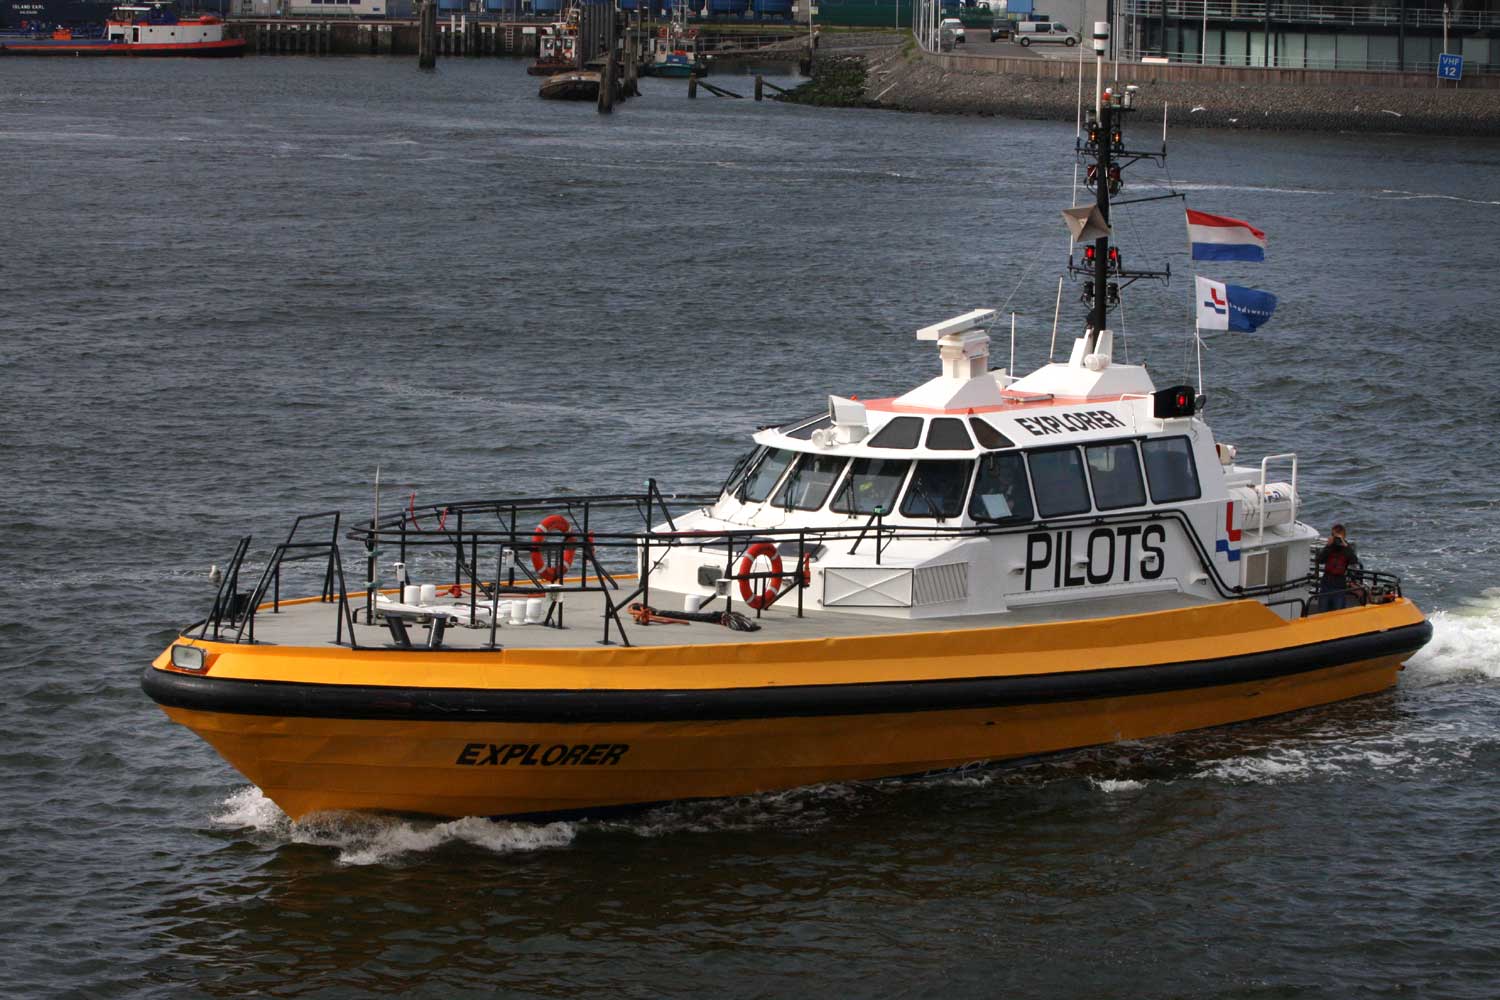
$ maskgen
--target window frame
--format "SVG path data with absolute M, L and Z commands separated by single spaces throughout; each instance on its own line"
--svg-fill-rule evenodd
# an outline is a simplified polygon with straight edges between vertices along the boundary
M 784 510 L 819 511 L 829 504 L 836 488 L 841 484 L 852 460 L 850 456 L 833 453 L 799 452 L 797 457 L 784 475 L 769 499 L 766 501 L 767 505 Z M 778 499 L 801 471 L 801 467 L 805 462 L 821 460 L 825 458 L 833 459 L 842 462 L 818 503 L 812 506 L 805 506 L 798 504 L 788 504 Z
M 975 461 L 974 474 L 970 484 L 968 503 L 965 508 L 966 515 L 974 524 L 990 526 L 1010 526 L 1031 523 L 1037 520 L 1037 509 L 1030 474 L 1029 461 L 1026 457 L 1026 450 L 1013 449 L 994 449 L 981 453 Z M 974 514 L 974 505 L 977 501 L 978 476 L 981 470 L 981 464 L 992 457 L 1003 459 L 1009 457 L 1017 459 L 1021 471 L 1030 512 L 1024 517 L 1012 514 L 1004 518 L 996 519 L 987 516 L 981 517 Z
M 894 515 L 899 508 L 899 502 L 911 477 L 913 467 L 916 460 L 908 457 L 894 456 L 888 457 L 854 455 L 846 465 L 843 475 L 827 501 L 828 508 L 831 512 L 848 516 L 872 516 L 874 511 L 860 511 L 853 509 L 852 502 L 849 509 L 842 509 L 835 505 L 837 500 L 853 479 L 853 465 L 858 461 L 881 462 L 898 462 L 906 464 L 906 468 L 892 498 L 892 506 L 882 516 L 889 517 Z
M 930 452 L 953 453 L 967 453 L 972 454 L 975 450 L 975 441 L 971 431 L 962 418 L 942 416 L 928 420 L 921 440 L 923 449 Z M 964 440 L 964 444 L 956 447 L 938 446 L 933 443 L 933 436 L 940 423 L 951 422 L 958 426 L 958 432 Z
M 967 510 L 967 500 L 972 490 L 977 462 L 972 458 L 957 459 L 951 458 L 922 458 L 913 460 L 911 471 L 907 477 L 895 508 L 901 517 L 916 520 L 929 520 L 942 521 L 965 518 Z M 956 513 L 936 512 L 925 514 L 909 513 L 906 508 L 907 502 L 912 495 L 920 465 L 925 463 L 930 464 L 947 464 L 968 465 L 967 471 L 960 487 Z
M 925 435 L 927 422 L 923 417 L 907 414 L 903 414 L 893 418 L 884 425 L 870 437 L 867 443 L 868 447 L 892 451 L 914 451 L 920 449 Z M 917 425 L 916 437 L 910 445 L 877 444 L 878 439 L 904 421 L 914 421 Z
M 1168 436 L 1142 438 L 1139 443 L 1142 465 L 1142 471 L 1145 478 L 1149 499 L 1153 505 L 1167 505 L 1190 502 L 1201 499 L 1203 495 L 1203 485 L 1197 469 L 1196 456 L 1190 435 L 1181 434 Z M 1152 484 L 1145 452 L 1146 446 L 1155 442 L 1171 442 L 1178 441 L 1184 442 L 1187 450 L 1188 464 L 1196 490 L 1193 495 L 1164 500 L 1158 500 Z
M 1091 485 L 1088 478 L 1087 462 L 1078 443 L 1028 449 L 1023 452 L 1027 457 L 1027 466 L 1028 476 L 1032 483 L 1033 499 L 1037 521 L 1049 521 L 1061 518 L 1087 515 L 1094 511 Z M 1036 484 L 1037 479 L 1032 464 L 1032 456 L 1063 452 L 1071 449 L 1078 459 L 1082 476 L 1086 506 L 1080 510 L 1050 513 L 1042 511 L 1040 505 L 1041 493 Z
M 794 467 L 798 455 L 803 454 L 793 449 L 774 446 L 768 446 L 763 454 L 752 465 L 747 471 L 735 495 L 742 504 L 766 504 L 776 493 L 789 470 Z M 757 500 L 748 498 L 746 494 L 751 478 L 758 472 L 761 466 L 775 452 L 786 452 L 794 456 L 780 472 L 763 498 Z
M 1144 459 L 1138 446 L 1139 438 L 1128 438 L 1082 442 L 1085 469 L 1089 484 L 1090 497 L 1095 510 L 1102 512 L 1111 512 L 1148 506 L 1151 500 L 1144 467 Z M 1101 504 L 1094 487 L 1094 473 L 1089 461 L 1088 452 L 1090 448 L 1129 446 L 1134 453 L 1136 462 L 1137 481 L 1141 487 L 1141 502 L 1107 507 Z

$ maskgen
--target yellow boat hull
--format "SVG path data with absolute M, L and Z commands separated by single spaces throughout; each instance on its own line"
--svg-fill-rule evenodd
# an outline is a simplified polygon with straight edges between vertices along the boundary
M 168 651 L 147 669 L 144 686 L 173 720 L 192 729 L 293 818 L 324 810 L 376 810 L 444 816 L 578 813 L 674 800 L 735 796 L 820 783 L 905 775 L 1242 722 L 1369 694 L 1393 687 L 1402 662 L 1430 636 L 1430 627 L 1411 603 L 1400 600 L 1286 623 L 1253 601 L 1100 620 L 872 637 L 714 646 L 433 653 L 203 643 L 209 667 L 204 675 L 175 671 Z

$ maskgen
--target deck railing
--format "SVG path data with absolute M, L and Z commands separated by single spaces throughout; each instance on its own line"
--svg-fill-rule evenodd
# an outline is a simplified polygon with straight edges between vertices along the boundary
M 380 570 L 393 565 L 425 564 L 427 572 L 447 573 L 450 560 L 458 597 L 468 596 L 468 621 L 482 623 L 481 608 L 489 609 L 489 648 L 498 648 L 495 615 L 500 599 L 551 596 L 545 624 L 562 627 L 562 594 L 597 591 L 604 602 L 603 644 L 630 644 L 621 614 L 636 605 L 650 608 L 653 572 L 671 552 L 689 548 L 723 557 L 722 569 L 699 575 L 698 584 L 731 613 L 742 586 L 758 599 L 750 603 L 757 616 L 772 604 L 795 601 L 795 614 L 802 616 L 811 566 L 830 553 L 853 556 L 863 546 L 878 559 L 897 543 L 947 541 L 1101 526 L 1176 522 L 1196 554 L 1203 573 L 1222 599 L 1255 598 L 1270 605 L 1293 604 L 1304 614 L 1316 573 L 1268 586 L 1246 588 L 1223 578 L 1185 511 L 1173 508 L 1078 516 L 1016 525 L 935 521 L 929 525 L 889 524 L 881 514 L 832 527 L 678 530 L 676 517 L 716 501 L 718 494 L 663 494 L 651 480 L 644 493 L 462 501 L 416 506 L 341 531 L 338 512 L 299 517 L 285 540 L 275 546 L 253 589 L 239 589 L 250 538 L 241 539 L 223 577 L 209 617 L 183 631 L 186 636 L 230 642 L 255 642 L 257 615 L 281 611 L 282 572 L 292 563 L 321 561 L 321 602 L 336 604 L 334 643 L 357 647 L 356 624 L 377 625 L 384 614 L 376 594 L 411 582 Z M 339 543 L 358 543 L 365 559 L 364 580 L 350 581 Z M 760 570 L 752 546 L 770 544 L 779 558 L 794 560 L 790 569 Z M 1398 578 L 1368 573 L 1368 590 L 1400 595 Z M 403 628 L 391 628 L 397 645 L 406 647 Z M 441 647 L 441 624 L 435 638 L 428 648 Z

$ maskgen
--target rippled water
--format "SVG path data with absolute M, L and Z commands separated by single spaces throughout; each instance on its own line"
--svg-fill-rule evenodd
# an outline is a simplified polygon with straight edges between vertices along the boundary
M 1070 179 L 1071 129 L 1047 124 L 800 109 L 732 100 L 686 100 L 681 85 L 658 81 L 612 116 L 537 101 L 518 64 L 450 61 L 425 77 L 400 60 L 280 58 L 218 64 L 0 62 L 0 176 L 9 181 L 0 237 L 4 582 L 0 854 L 0 994 L 18 996 L 792 996 L 1493 997 L 1500 968 L 1500 607 L 1491 329 L 1500 297 L 1487 273 L 1487 230 L 1500 221 L 1493 142 L 1183 131 L 1174 141 L 1170 177 L 1195 207 L 1249 219 L 1271 235 L 1270 260 L 1219 276 L 1279 293 L 1282 309 L 1261 333 L 1212 336 L 1204 359 L 1214 427 L 1246 455 L 1297 449 L 1311 521 L 1348 521 L 1366 560 L 1400 572 L 1437 629 L 1394 693 L 1262 723 L 930 780 L 826 787 L 731 802 L 674 806 L 624 820 L 539 825 L 340 817 L 295 824 L 139 693 L 139 668 L 212 599 L 203 574 L 246 529 L 272 540 L 295 513 L 334 507 L 364 515 L 377 463 L 398 498 L 634 488 L 650 473 L 671 490 L 715 487 L 752 425 L 818 409 L 826 392 L 896 393 L 927 377 L 936 362 L 910 332 L 981 303 L 1019 310 L 1019 367 L 1046 357 Z M 1192 370 L 1181 217 L 1169 201 L 1121 217 L 1127 264 L 1173 263 L 1171 288 L 1135 288 L 1122 321 L 1132 359 L 1148 358 L 1160 384 Z M 1163 193 L 1168 175 L 1140 165 L 1129 193 Z M 1065 303 L 1064 339 L 1081 313 Z

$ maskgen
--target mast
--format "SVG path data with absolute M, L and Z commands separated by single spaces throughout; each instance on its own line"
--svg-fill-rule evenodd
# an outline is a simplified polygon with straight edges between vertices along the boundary
M 1108 330 L 1107 312 L 1120 304 L 1120 288 L 1144 277 L 1166 281 L 1170 276 L 1170 266 L 1163 270 L 1124 269 L 1118 248 L 1111 245 L 1111 198 L 1123 188 L 1122 168 L 1142 159 L 1162 161 L 1166 156 L 1165 140 L 1159 153 L 1127 150 L 1123 138 L 1124 119 L 1133 108 L 1137 87 L 1129 85 L 1121 93 L 1104 89 L 1104 65 L 1110 37 L 1110 25 L 1104 21 L 1094 23 L 1092 42 L 1096 64 L 1095 99 L 1093 111 L 1086 118 L 1077 153 L 1087 161 L 1086 184 L 1095 191 L 1098 222 L 1102 230 L 1091 243 L 1085 242 L 1084 260 L 1077 264 L 1070 256 L 1069 271 L 1085 278 L 1083 297 L 1089 308 L 1086 335 L 1087 353 L 1100 347 L 1100 335 Z M 1143 198 L 1136 201 L 1149 201 L 1157 198 Z M 1175 193 L 1164 197 L 1179 197 Z
M 1113 109 L 1110 103 L 1103 100 L 1102 83 L 1104 54 L 1108 44 L 1109 28 L 1107 22 L 1095 22 L 1092 42 L 1096 58 L 1095 118 L 1097 123 L 1097 133 L 1091 129 L 1090 140 L 1096 145 L 1096 203 L 1106 228 L 1110 219 L 1110 194 L 1108 182 L 1111 160 L 1111 144 Z M 1094 292 L 1088 327 L 1097 341 L 1097 334 L 1106 328 L 1106 310 L 1109 267 L 1109 230 L 1095 240 L 1095 254 L 1093 284 Z

